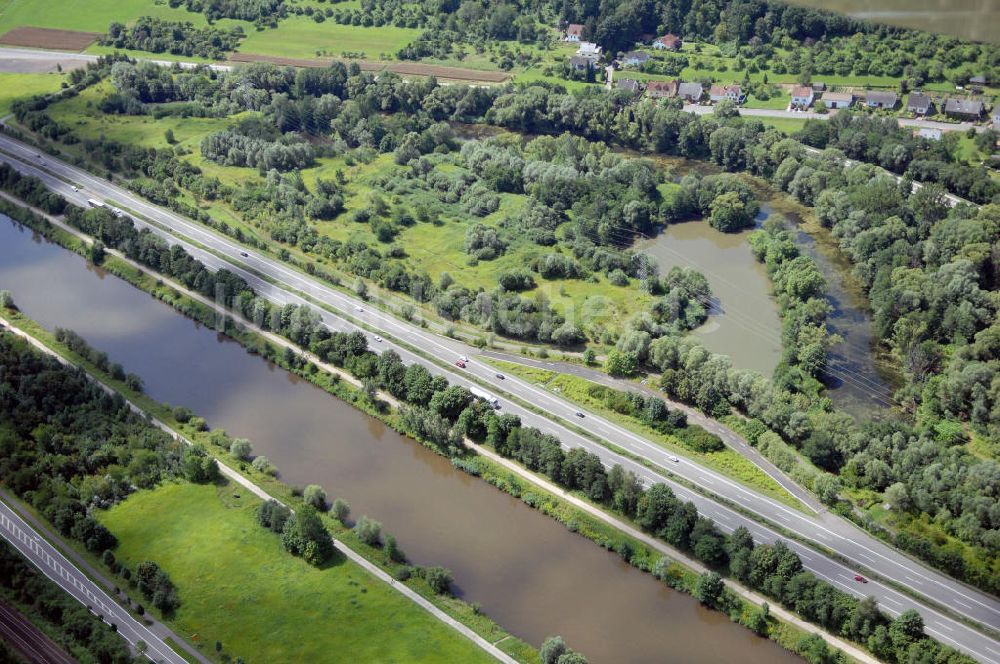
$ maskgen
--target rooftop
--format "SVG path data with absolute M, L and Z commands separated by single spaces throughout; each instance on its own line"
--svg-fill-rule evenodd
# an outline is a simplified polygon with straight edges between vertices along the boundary
M 953 99 L 948 99 L 945 106 L 945 111 L 949 113 L 956 113 L 966 115 L 973 115 L 977 116 L 982 113 L 984 105 L 982 101 L 975 100 Z

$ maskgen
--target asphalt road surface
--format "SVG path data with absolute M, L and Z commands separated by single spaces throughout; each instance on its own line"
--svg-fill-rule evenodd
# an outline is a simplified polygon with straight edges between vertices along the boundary
M 758 541 L 769 542 L 784 538 L 773 528 L 767 527 L 726 505 L 706 497 L 605 447 L 592 438 L 603 439 L 751 512 L 777 526 L 831 550 L 852 562 L 850 567 L 793 540 L 787 543 L 802 556 L 804 566 L 821 578 L 858 597 L 874 595 L 886 612 L 894 616 L 911 607 L 921 611 L 929 634 L 990 664 L 1000 664 L 1000 644 L 997 640 L 875 579 L 865 585 L 853 581 L 857 573 L 889 579 L 975 622 L 1000 630 L 1000 600 L 968 587 L 901 554 L 845 520 L 832 514 L 808 515 L 758 493 L 688 459 L 672 460 L 673 455 L 655 444 L 590 412 L 578 417 L 579 407 L 545 390 L 512 376 L 498 381 L 495 369 L 476 357 L 478 350 L 373 309 L 367 302 L 328 287 L 274 259 L 263 256 L 170 211 L 151 204 L 128 191 L 5 136 L 0 136 L 0 158 L 26 173 L 41 177 L 48 186 L 80 206 L 92 197 L 137 213 L 136 222 L 179 244 L 213 270 L 224 267 L 244 277 L 258 293 L 278 303 L 308 304 L 320 312 L 323 322 L 334 331 L 364 330 L 374 351 L 394 348 L 406 363 L 417 362 L 455 384 L 480 387 L 485 383 L 500 399 L 503 411 L 519 415 L 524 423 L 557 436 L 567 448 L 582 447 L 600 456 L 608 466 L 618 463 L 635 472 L 645 483 L 666 482 L 683 500 L 691 500 L 704 515 L 714 519 L 726 532 L 744 524 Z M 510 399 L 511 395 L 548 413 L 545 417 Z M 319 309 L 298 294 L 303 293 L 338 313 Z M 469 358 L 464 370 L 450 364 L 462 356 Z M 212 251 L 204 250 L 177 236 L 196 242 Z M 258 277 L 264 273 L 276 284 Z M 418 347 L 422 355 L 409 350 Z M 447 363 L 443 366 L 427 358 Z
M 186 664 L 186 660 L 175 652 L 147 628 L 133 617 L 44 539 L 6 504 L 0 501 L 0 534 L 12 544 L 23 555 L 49 578 L 75 599 L 99 616 L 107 623 L 116 625 L 118 633 L 134 647 L 138 641 L 143 641 L 147 647 L 146 654 L 151 661 L 167 664 Z

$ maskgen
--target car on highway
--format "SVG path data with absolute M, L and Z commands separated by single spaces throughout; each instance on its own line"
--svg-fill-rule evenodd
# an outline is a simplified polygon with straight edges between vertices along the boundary
M 854 575 L 854 580 L 860 583 L 868 583 L 868 581 L 864 576 L 860 575 Z
M 465 363 L 467 363 L 469 362 L 469 358 L 468 357 L 463 355 L 463 356 L 460 357 L 459 360 Z
M 362 307 L 360 306 L 356 306 L 355 308 L 357 312 L 362 312 L 364 311 Z
M 675 456 L 668 456 L 669 460 L 674 463 L 679 463 L 679 458 Z
M 460 359 L 455 361 L 455 365 L 460 368 L 466 368 L 466 363 Z
M 505 378 L 505 375 L 501 373 L 496 373 L 495 375 L 497 379 L 502 380 L 506 379 Z
M 72 189 L 75 192 L 79 192 L 79 188 L 73 184 Z
M 241 250 L 240 255 L 241 256 L 245 258 L 249 257 L 249 254 L 246 252 L 242 252 Z
M 381 336 L 376 335 L 374 338 L 376 342 L 377 342 L 381 343 L 383 340 Z
M 578 411 L 574 414 L 579 418 L 584 418 L 585 416 L 583 412 L 579 411 Z

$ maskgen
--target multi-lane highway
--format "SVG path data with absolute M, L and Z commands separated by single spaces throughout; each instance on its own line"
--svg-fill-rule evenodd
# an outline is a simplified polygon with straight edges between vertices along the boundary
M 649 483 L 665 480 L 682 499 L 694 501 L 700 512 L 716 520 L 725 531 L 745 524 L 759 541 L 773 541 L 781 537 L 776 528 L 764 526 L 728 505 L 709 498 L 596 442 L 612 443 L 635 457 L 642 457 L 713 494 L 807 540 L 813 541 L 852 562 L 849 567 L 800 543 L 790 542 L 809 570 L 838 587 L 857 596 L 875 595 L 886 612 L 895 615 L 908 608 L 918 608 L 925 620 L 929 634 L 986 662 L 1000 664 L 1000 642 L 928 605 L 875 580 L 863 585 L 853 581 L 858 569 L 895 582 L 972 621 L 1000 630 L 1000 602 L 907 558 L 846 521 L 828 513 L 809 516 L 686 459 L 675 462 L 669 452 L 647 440 L 590 412 L 578 417 L 579 408 L 556 395 L 514 377 L 496 378 L 494 369 L 477 358 L 475 350 L 455 340 L 443 337 L 372 308 L 368 303 L 327 286 L 274 259 L 250 251 L 239 244 L 173 212 L 148 203 L 132 193 L 5 136 L 0 136 L 0 158 L 26 173 L 41 177 L 50 187 L 78 205 L 86 205 L 87 198 L 97 198 L 134 212 L 138 224 L 147 226 L 173 243 L 179 243 L 211 269 L 225 267 L 243 276 L 258 293 L 278 303 L 323 304 L 322 322 L 337 330 L 365 329 L 374 349 L 394 348 L 407 363 L 417 361 L 459 385 L 486 385 L 501 398 L 504 411 L 519 415 L 524 423 L 557 436 L 568 447 L 582 447 L 599 455 L 606 464 L 620 463 Z M 451 363 L 463 355 L 470 359 L 462 370 Z M 543 416 L 521 403 L 546 411 Z
M 118 633 L 134 647 L 141 641 L 146 644 L 146 656 L 153 661 L 172 664 L 186 664 L 186 660 L 175 652 L 156 635 L 131 615 L 42 537 L 25 521 L 4 503 L 0 502 L 0 535 L 10 542 L 25 557 L 65 591 L 108 623 L 116 626 Z

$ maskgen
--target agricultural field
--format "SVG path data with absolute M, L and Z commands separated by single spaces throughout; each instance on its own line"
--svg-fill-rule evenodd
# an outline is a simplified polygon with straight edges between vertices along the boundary
M 256 524 L 256 510 L 261 501 L 232 485 L 217 486 L 177 483 L 138 493 L 99 516 L 103 524 L 120 539 L 115 557 L 134 568 L 140 561 L 153 560 L 167 572 L 178 588 L 181 605 L 171 621 L 178 633 L 194 635 L 206 645 L 220 640 L 226 652 L 256 661 L 324 661 L 334 653 L 348 653 L 356 661 L 486 662 L 492 660 L 468 640 L 455 637 L 452 630 L 351 562 L 341 558 L 321 570 L 285 552 L 278 536 Z M 303 638 L 303 626 L 309 626 L 309 638 Z

